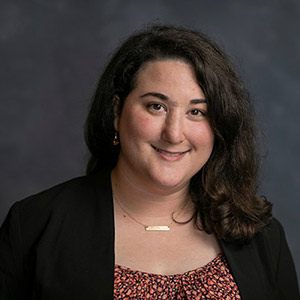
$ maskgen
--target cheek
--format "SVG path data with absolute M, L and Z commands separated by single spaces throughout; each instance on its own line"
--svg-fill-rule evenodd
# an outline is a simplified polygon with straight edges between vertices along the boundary
M 124 119 L 122 120 L 127 120 L 122 124 L 121 122 L 120 133 L 120 134 L 129 139 L 132 141 L 136 141 L 137 143 L 142 140 L 146 141 L 152 138 L 158 130 L 158 122 L 154 122 L 152 118 L 144 114 L 135 114 L 133 115 L 124 115 Z
M 204 122 L 206 123 L 201 124 L 200 128 L 198 127 L 193 129 L 193 140 L 195 145 L 202 148 L 207 148 L 207 150 L 211 151 L 213 147 L 214 143 L 214 134 L 212 129 L 209 123 L 208 122 Z

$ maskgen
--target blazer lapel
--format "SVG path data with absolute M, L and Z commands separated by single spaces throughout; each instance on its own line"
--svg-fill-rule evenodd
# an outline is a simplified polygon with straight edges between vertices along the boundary
M 95 237 L 93 242 L 95 246 L 93 249 L 94 256 L 92 260 L 97 271 L 94 272 L 98 275 L 91 276 L 93 279 L 93 288 L 97 290 L 99 299 L 113 299 L 114 269 L 114 242 L 115 238 L 114 233 L 114 218 L 112 194 L 110 177 L 110 173 L 108 170 L 104 170 L 91 178 L 91 185 L 93 193 L 90 198 L 94 198 L 96 204 L 91 214 L 90 219 L 93 219 L 94 223 L 99 231 Z
M 254 242 L 252 242 L 248 245 L 238 246 L 228 243 L 222 241 L 221 244 L 225 255 L 237 284 L 240 291 L 242 300 L 273 300 L 280 299 L 276 291 L 276 284 L 273 279 L 271 267 L 269 261 L 270 258 L 267 253 L 263 248 L 262 245 L 258 245 Z

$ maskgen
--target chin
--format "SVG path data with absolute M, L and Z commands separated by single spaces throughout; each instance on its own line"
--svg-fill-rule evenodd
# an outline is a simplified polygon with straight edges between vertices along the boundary
M 152 178 L 154 179 L 151 181 L 154 182 L 154 183 L 159 189 L 167 191 L 169 190 L 173 190 L 181 187 L 185 185 L 187 182 L 183 177 L 173 176 L 175 177 L 170 176 L 166 175 L 168 176 Z

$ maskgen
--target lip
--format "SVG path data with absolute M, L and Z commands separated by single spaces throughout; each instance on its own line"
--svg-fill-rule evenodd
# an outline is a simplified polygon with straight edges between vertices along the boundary
M 153 149 L 157 152 L 159 156 L 165 160 L 170 161 L 176 161 L 181 159 L 186 153 L 190 151 L 190 150 L 174 152 L 176 151 L 170 151 L 164 150 L 160 148 L 156 147 L 152 145 L 151 145 Z

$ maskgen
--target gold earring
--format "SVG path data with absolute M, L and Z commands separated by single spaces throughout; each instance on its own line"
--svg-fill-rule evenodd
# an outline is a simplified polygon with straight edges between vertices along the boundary
M 115 133 L 115 137 L 114 135 L 113 145 L 116 146 L 119 144 L 118 136 L 118 132 L 116 130 Z

